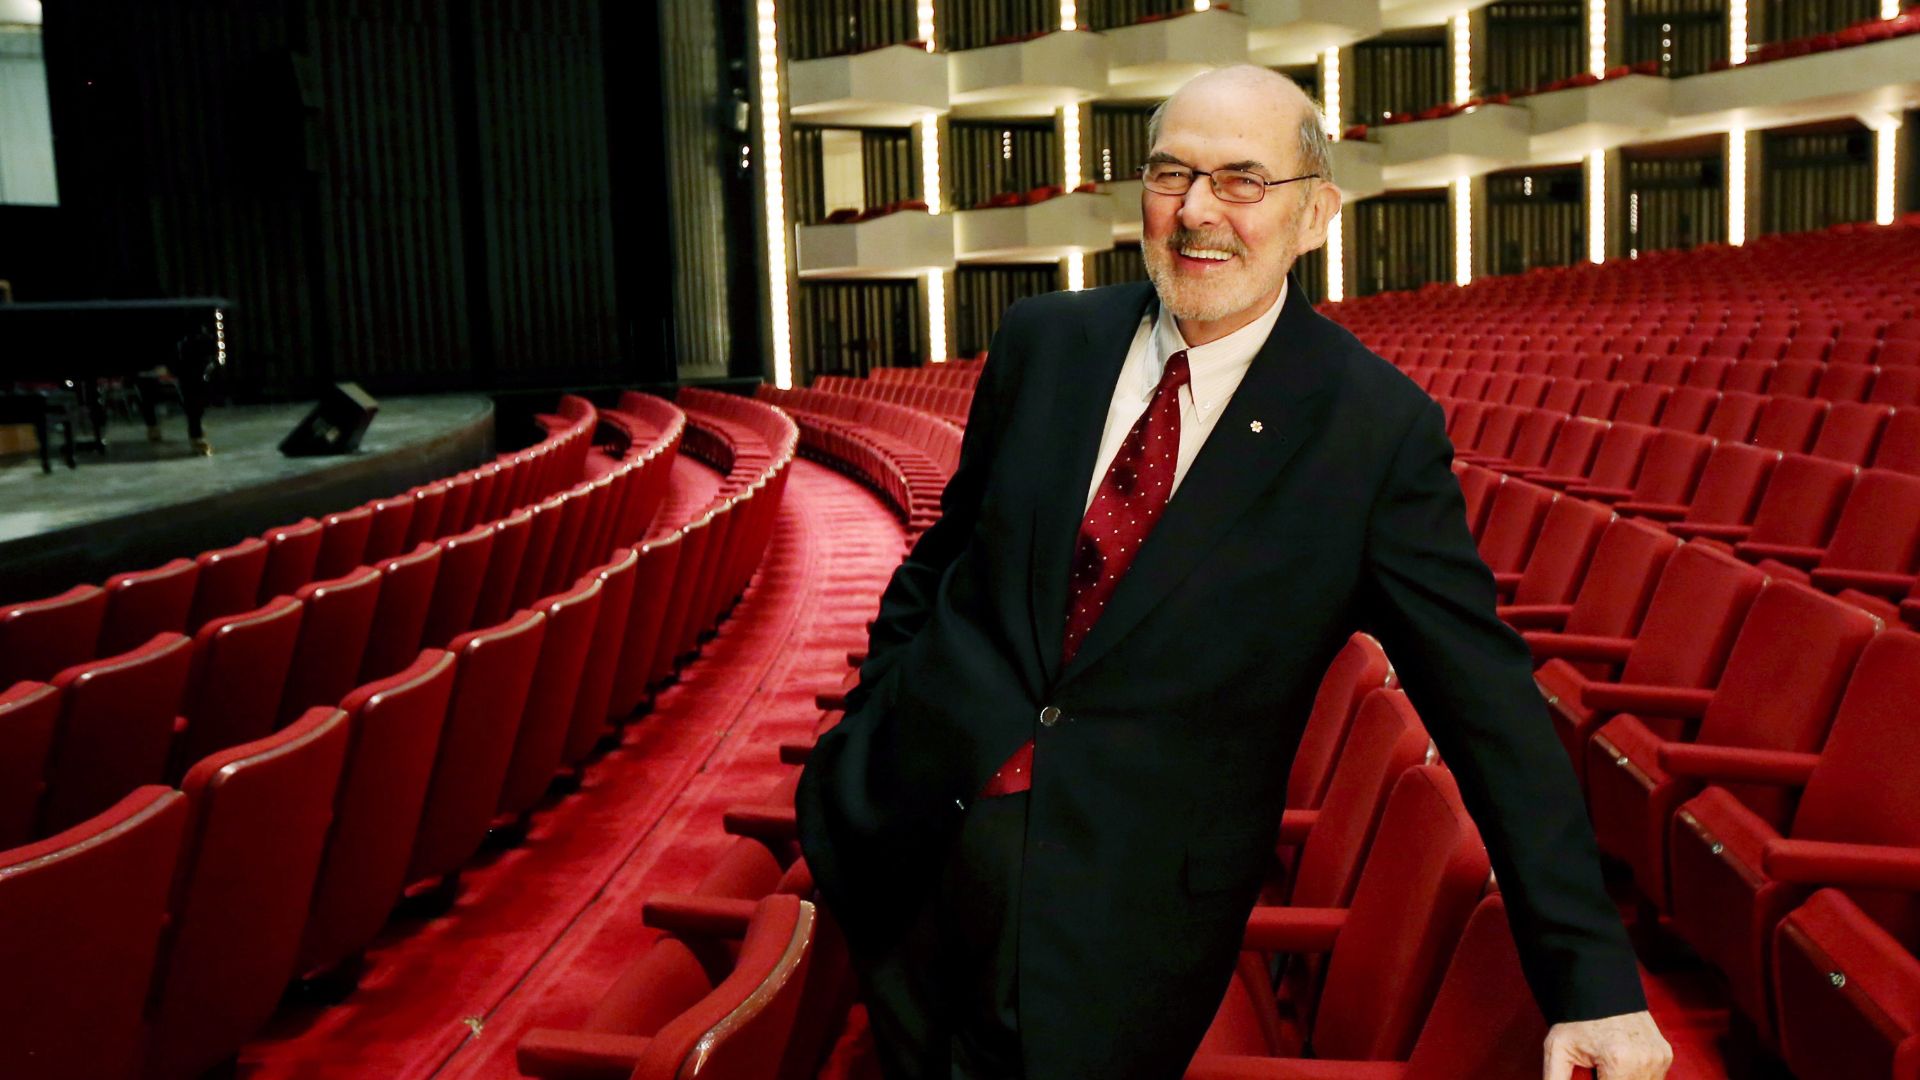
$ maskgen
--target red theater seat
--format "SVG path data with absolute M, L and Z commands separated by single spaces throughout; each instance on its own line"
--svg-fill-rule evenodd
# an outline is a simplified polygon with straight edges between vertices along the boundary
M 1594 455 L 1588 473 L 1579 476 L 1548 473 L 1527 476 L 1531 481 L 1559 488 L 1584 488 L 1598 490 L 1632 490 L 1650 445 L 1659 429 L 1641 424 L 1615 422 L 1609 426 Z
M 1722 526 L 1692 528 L 1693 534 L 1736 543 L 1736 550 L 1751 560 L 1782 556 L 1793 557 L 1797 551 L 1824 548 L 1852 485 L 1856 469 L 1846 464 L 1790 452 L 1777 461 L 1750 527 Z
M 573 1029 L 535 1029 L 520 1040 L 516 1059 L 523 1074 L 548 1080 L 598 1080 L 607 1076 L 649 1080 L 675 1080 L 695 1076 L 717 1080 L 763 1080 L 780 1075 L 820 931 L 814 906 L 794 896 L 772 895 L 754 905 L 732 963 L 714 959 L 702 936 L 670 934 L 655 941 L 621 976 L 579 1026 Z
M 1912 783 L 1912 763 L 1920 760 L 1920 727 L 1910 722 L 1911 707 L 1920 691 L 1920 634 L 1893 630 L 1879 635 L 1863 649 L 1827 738 L 1817 754 L 1701 746 L 1669 747 L 1661 762 L 1673 774 L 1711 785 L 1679 808 L 1671 824 L 1672 924 L 1684 939 L 1725 974 L 1735 1002 L 1763 1034 L 1775 1030 L 1768 992 L 1774 927 L 1821 883 L 1855 887 L 1855 882 L 1792 869 L 1782 878 L 1768 869 L 1770 852 L 1819 852 L 1858 844 L 1920 850 L 1920 786 Z M 1883 926 L 1920 928 L 1920 905 L 1913 894 L 1858 894 Z M 1785 820 L 1763 818 L 1741 799 L 1742 793 L 1754 790 L 1801 790 L 1797 805 Z
M 1911 475 L 1920 475 L 1920 408 L 1897 409 L 1889 420 L 1875 454 L 1874 468 L 1887 469 Z
M 532 537 L 533 511 L 523 508 L 494 522 L 494 538 L 484 579 L 481 585 L 472 621 L 474 626 L 492 626 L 504 621 L 516 608 L 514 601 L 516 585 L 525 562 Z
M 1502 469 L 1512 475 L 1529 478 L 1541 475 L 1584 478 L 1592 468 L 1594 458 L 1609 426 L 1607 421 L 1583 417 L 1570 417 L 1564 421 L 1556 436 L 1550 453 L 1541 465 L 1535 467 L 1516 462 Z
M 159 633 L 184 633 L 193 605 L 198 572 L 198 564 L 186 559 L 176 559 L 156 569 L 115 575 L 106 582 L 107 608 L 95 655 L 108 656 L 132 650 Z
M 624 635 L 630 620 L 635 579 L 639 560 L 634 549 L 622 548 L 613 560 L 591 573 L 601 582 L 602 591 L 578 681 L 578 691 L 574 695 L 563 755 L 566 762 L 584 761 L 610 730 L 608 720 L 616 670 L 624 647 Z M 503 795 L 502 811 L 507 811 Z M 558 670 L 569 670 L 563 664 Z
M 61 594 L 38 601 L 23 602 L 0 609 L 0 683 L 10 684 L 22 680 L 45 680 L 64 669 L 93 658 L 107 606 L 106 594 L 96 585 L 78 585 Z
M 678 569 L 682 547 L 682 534 L 674 532 L 643 542 L 638 549 L 640 560 L 635 572 L 634 593 L 627 630 L 622 643 L 622 658 L 616 672 L 608 719 L 618 723 L 637 711 L 647 699 L 654 680 L 652 664 L 665 619 L 665 610 Z
M 1403 1062 L 1273 1058 L 1247 1055 L 1199 1054 L 1187 1069 L 1184 1080 L 1536 1080 L 1541 1070 L 1541 1050 L 1548 1028 L 1524 976 L 1500 895 L 1483 897 L 1469 919 L 1409 1058 Z M 1576 1069 L 1575 1077 L 1590 1077 L 1588 1070 Z
M 46 768 L 60 712 L 59 691 L 47 684 L 21 681 L 0 692 L 0 851 L 26 843 L 33 837 L 41 797 L 44 791 Z
M 1526 605 L 1570 604 L 1588 568 L 1589 562 L 1603 532 L 1615 515 L 1604 506 L 1571 497 L 1555 500 L 1544 517 L 1536 541 L 1522 571 L 1516 574 L 1495 574 L 1496 589 L 1509 604 Z
M 262 537 L 268 546 L 267 564 L 261 580 L 259 602 L 283 595 L 292 595 L 302 586 L 312 581 L 319 557 L 323 531 L 319 522 L 308 518 L 293 524 L 268 530 Z
M 169 921 L 156 980 L 147 1076 L 196 1077 L 228 1058 L 271 1017 L 290 979 L 347 746 L 349 722 L 337 708 L 315 709 L 273 735 L 222 750 L 195 763 L 182 782 L 189 810 L 185 842 L 173 885 Z
M 414 504 L 404 546 L 410 549 L 423 542 L 437 541 L 445 534 L 461 531 L 442 528 L 442 520 L 447 498 L 448 485 L 445 480 L 414 488 L 410 494 Z
M 1723 442 L 1746 442 L 1752 435 L 1768 399 L 1764 395 L 1737 391 L 1723 391 L 1702 433 Z
M 0 852 L 0 996 L 0 1074 L 12 1080 L 64 1080 L 139 1076 L 150 984 L 186 815 L 185 796 L 162 786 L 144 786 L 129 791 L 98 813 L 40 842 Z
M 1572 603 L 1537 603 L 1501 605 L 1497 610 L 1502 619 L 1520 630 L 1563 630 L 1568 633 L 1619 636 L 1630 634 L 1639 626 L 1664 564 L 1679 542 L 1658 528 L 1633 520 L 1615 519 L 1606 526 Z
M 1916 937 L 1908 925 L 1891 932 L 1850 895 L 1838 889 L 1820 889 L 1781 922 L 1774 934 L 1772 976 L 1780 1053 L 1799 1080 L 1856 1080 L 1865 1076 L 1912 1080 L 1920 1054 L 1920 960 L 1913 954 Z M 1910 891 L 1917 882 L 1910 877 L 1904 886 Z
M 1715 691 L 1675 697 L 1657 712 L 1643 705 L 1636 713 L 1622 713 L 1603 725 L 1586 746 L 1589 806 L 1602 851 L 1630 864 L 1639 893 L 1662 910 L 1667 910 L 1667 823 L 1680 803 L 1697 793 L 1699 784 L 1665 770 L 1660 756 L 1666 746 L 1689 741 L 1703 746 L 1810 752 L 1821 746 L 1857 656 L 1881 624 L 1876 617 L 1797 583 L 1770 580 L 1753 602 Z M 1780 822 L 1789 804 L 1781 792 L 1741 790 L 1742 801 L 1764 818 Z
M 295 594 L 304 606 L 298 642 L 280 705 L 280 720 L 287 723 L 314 706 L 335 705 L 356 685 L 377 611 L 382 582 L 379 570 L 363 566 L 343 577 L 313 582 L 301 587 Z
M 1714 442 L 1707 436 L 1662 429 L 1654 432 L 1648 440 L 1640 466 L 1631 487 L 1603 485 L 1596 480 L 1569 488 L 1569 495 L 1605 502 L 1623 501 L 1664 505 L 1687 502 L 1692 494 Z M 1601 470 L 1596 467 L 1595 477 Z
M 1762 410 L 1751 439 L 1756 445 L 1793 454 L 1805 453 L 1810 448 L 1827 412 L 1829 403 L 1801 398 L 1774 396 Z
M 1497 575 L 1518 575 L 1525 566 L 1548 512 L 1561 496 L 1552 490 L 1517 479 L 1511 479 L 1499 485 L 1492 498 L 1485 524 L 1476 541 L 1481 560 Z
M 450 901 L 459 867 L 477 852 L 487 832 L 527 702 L 547 626 L 544 614 L 524 610 L 503 624 L 459 635 L 447 647 L 456 660 L 455 684 L 446 714 L 405 877 L 411 883 L 429 882 L 443 887 L 442 897 Z
M 1312 810 L 1319 807 L 1344 748 L 1354 716 L 1366 694 L 1392 684 L 1392 670 L 1383 650 L 1371 636 L 1356 633 L 1335 657 L 1321 681 L 1298 748 L 1290 766 L 1286 799 L 1286 809 Z
M 40 835 L 46 835 L 72 826 L 106 809 L 135 788 L 163 780 L 176 732 L 192 659 L 193 642 L 181 634 L 161 634 L 132 651 L 68 668 L 51 681 L 61 691 L 62 709 L 41 810 Z
M 1738 442 L 1721 442 L 1712 448 L 1701 471 L 1699 481 L 1687 501 L 1663 502 L 1631 500 L 1617 504 L 1618 511 L 1670 522 L 1669 529 L 1682 537 L 1711 536 L 1722 526 L 1734 530 L 1724 535 L 1733 535 L 1750 526 L 1766 486 L 1782 453 Z
M 350 720 L 349 750 L 333 806 L 333 815 L 295 967 L 300 975 L 335 975 L 346 981 L 356 975 L 358 956 L 381 928 L 405 885 L 405 873 L 454 679 L 455 659 L 448 653 L 431 649 L 422 652 L 414 664 L 390 678 L 359 687 L 339 704 Z
M 470 530 L 438 540 L 441 556 L 432 599 L 422 637 L 425 647 L 441 648 L 454 637 L 470 629 L 491 555 L 494 527 L 483 523 Z
M 293 597 L 280 596 L 256 610 L 210 621 L 195 635 L 192 668 L 185 703 L 186 725 L 174 754 L 175 767 L 168 771 L 168 780 L 176 779 L 188 766 L 206 756 L 267 735 L 279 723 L 279 708 L 299 639 L 304 604 Z
M 386 678 L 405 667 L 417 656 L 421 646 L 440 566 L 441 550 L 436 544 L 423 543 L 410 553 L 388 558 L 376 564 L 381 576 L 379 595 L 358 678 L 363 683 Z
M 414 500 L 406 495 L 372 501 L 366 505 L 372 516 L 365 547 L 364 558 L 369 565 L 376 565 L 385 560 L 395 557 L 408 550 L 407 537 L 414 510 Z
M 204 552 L 195 558 L 198 572 L 192 609 L 187 622 L 188 628 L 197 629 L 211 620 L 251 610 L 257 606 L 261 581 L 266 568 L 268 548 L 265 542 L 257 538 L 248 538 L 233 546 Z
M 546 569 L 553 555 L 565 504 L 564 496 L 552 496 L 536 504 L 528 511 L 531 517 L 525 549 L 511 594 L 511 609 L 530 607 L 541 595 Z
M 1866 464 L 1871 459 L 1881 433 L 1893 411 L 1890 406 L 1837 401 L 1830 408 L 1810 453 L 1814 456 L 1858 466 Z
M 316 578 L 329 579 L 343 576 L 362 565 L 366 558 L 367 542 L 372 523 L 372 511 L 364 506 L 331 514 L 322 519 L 322 542 L 314 573 Z

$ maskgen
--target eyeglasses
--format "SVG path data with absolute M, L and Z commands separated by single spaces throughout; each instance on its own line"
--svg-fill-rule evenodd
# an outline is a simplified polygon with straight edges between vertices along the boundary
M 1320 174 L 1309 174 L 1281 180 L 1267 180 L 1257 174 L 1241 170 L 1201 170 L 1181 164 L 1161 161 L 1149 163 L 1141 168 L 1141 176 L 1144 186 L 1155 193 L 1179 196 L 1189 191 L 1196 177 L 1209 177 L 1214 195 L 1224 201 L 1245 204 L 1258 203 L 1263 199 L 1267 188 L 1293 183 L 1302 180 L 1322 178 Z

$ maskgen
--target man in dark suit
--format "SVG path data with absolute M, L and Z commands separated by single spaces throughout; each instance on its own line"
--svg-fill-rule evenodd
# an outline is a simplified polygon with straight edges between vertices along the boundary
M 1605 1080 L 1658 1080 L 1671 1056 L 1645 1009 L 1633 956 L 1606 894 L 1574 779 L 1547 723 L 1524 644 L 1495 617 L 1493 584 L 1467 530 L 1440 407 L 1288 286 L 1293 260 L 1323 243 L 1339 202 L 1316 109 L 1288 79 L 1246 66 L 1197 76 L 1157 113 L 1143 199 L 1143 251 L 1153 283 L 1042 296 L 1011 307 L 992 346 L 939 522 L 922 536 L 885 590 L 858 687 L 807 763 L 797 798 L 802 845 L 825 901 L 853 945 L 878 1047 L 889 1079 L 1167 1080 L 1180 1075 L 1221 999 L 1275 839 L 1285 781 L 1320 675 L 1354 629 L 1380 638 L 1486 837 L 1534 992 L 1553 1026 L 1543 1058 L 1549 1080 L 1591 1063 Z

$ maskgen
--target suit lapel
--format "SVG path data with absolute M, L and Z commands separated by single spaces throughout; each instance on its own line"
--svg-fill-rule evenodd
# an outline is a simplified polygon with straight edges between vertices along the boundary
M 1034 524 L 1030 591 L 1035 646 L 1048 684 L 1058 679 L 1061 644 L 1064 636 L 1068 571 L 1084 510 L 1085 492 L 1095 463 L 1116 384 L 1138 326 L 1156 300 L 1150 284 L 1143 282 L 1113 288 L 1082 325 L 1081 352 L 1062 368 L 1049 416 L 1053 424 L 1049 446 L 1058 449 L 1036 464 L 1042 472 Z
M 1312 402 L 1331 382 L 1335 352 L 1322 339 L 1327 327 L 1294 280 L 1281 315 L 1151 533 L 1070 665 L 1058 674 L 1056 684 L 1073 678 L 1121 640 L 1166 594 L 1208 557 L 1218 538 L 1272 482 L 1301 446 L 1317 437 L 1319 415 Z M 1066 544 L 1044 556 L 1058 561 L 1061 590 L 1051 626 L 1064 627 L 1065 578 L 1082 499 L 1075 498 Z M 1053 661 L 1056 665 L 1061 631 L 1051 637 Z M 1079 474 L 1084 485 L 1097 445 Z

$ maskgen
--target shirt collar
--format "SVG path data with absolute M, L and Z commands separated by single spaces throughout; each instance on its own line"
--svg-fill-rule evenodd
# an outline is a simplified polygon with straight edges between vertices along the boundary
M 1220 406 L 1231 394 L 1271 333 L 1287 300 L 1289 283 L 1283 279 L 1282 288 L 1273 303 L 1252 322 L 1224 337 L 1200 346 L 1188 346 L 1178 328 L 1176 319 L 1161 305 L 1149 341 L 1149 362 L 1142 371 L 1143 396 L 1150 397 L 1164 371 L 1166 359 L 1183 348 L 1187 351 L 1190 374 L 1189 397 L 1200 412 L 1207 413 Z

